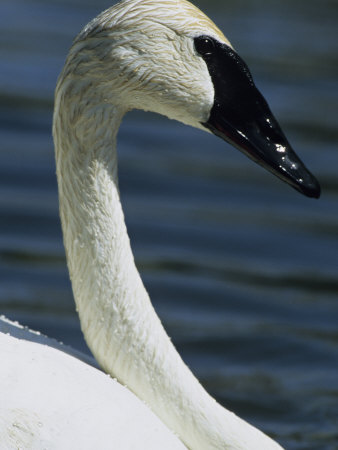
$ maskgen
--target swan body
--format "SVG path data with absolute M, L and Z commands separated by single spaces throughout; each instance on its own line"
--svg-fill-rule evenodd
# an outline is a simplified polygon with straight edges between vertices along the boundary
M 61 219 L 68 265 L 76 306 L 85 338 L 96 359 L 105 372 L 116 378 L 149 406 L 140 405 L 142 411 L 149 408 L 162 422 L 163 441 L 169 439 L 166 426 L 180 438 L 171 435 L 170 448 L 186 447 L 193 450 L 229 449 L 234 450 L 281 449 L 277 443 L 220 405 L 205 391 L 177 353 L 154 310 L 135 265 L 125 224 L 118 188 L 116 138 L 119 126 L 125 113 L 133 108 L 153 111 L 203 130 L 212 132 L 233 144 L 257 162 L 307 196 L 319 196 L 319 185 L 292 150 L 263 98 L 254 85 L 250 72 L 220 30 L 200 11 L 186 0 L 123 0 L 89 23 L 74 41 L 56 87 L 53 132 L 55 148 Z M 15 342 L 9 344 L 29 355 L 22 364 L 34 361 L 39 369 L 32 379 L 44 379 L 46 392 L 54 374 L 75 370 L 75 379 L 70 376 L 57 388 L 81 410 L 86 401 L 88 386 L 93 388 L 94 401 L 96 388 L 101 389 L 106 427 L 103 432 L 102 448 L 131 448 L 128 443 L 136 420 L 141 420 L 142 412 L 128 422 L 128 414 L 134 410 L 134 397 L 98 371 L 53 350 L 42 349 L 36 345 Z M 63 433 L 62 407 L 58 403 L 52 420 L 59 433 Z M 138 448 L 165 448 L 163 443 L 148 445 L 147 436 L 137 438 Z M 114 420 L 119 411 L 124 411 L 121 422 Z M 66 427 L 65 434 L 73 439 L 73 432 Z M 41 409 L 41 416 L 45 417 L 46 411 Z M 82 433 L 80 426 L 74 433 Z M 159 427 L 156 420 L 152 429 Z
M 106 449 L 110 448 L 123 449 L 140 448 L 138 443 L 142 442 L 142 448 L 177 450 L 186 448 L 178 438 L 134 395 L 119 383 L 98 370 L 74 357 L 49 346 L 0 333 L 0 359 L 7 362 L 0 366 L 1 393 L 0 416 L 0 446 L 1 450 L 20 449 L 29 450 Z M 129 431 L 132 423 L 132 432 Z

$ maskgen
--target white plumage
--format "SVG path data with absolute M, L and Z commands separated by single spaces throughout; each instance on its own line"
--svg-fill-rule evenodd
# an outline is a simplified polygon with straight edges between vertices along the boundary
M 230 45 L 224 36 L 206 16 L 185 0 L 124 0 L 89 23 L 75 40 L 58 81 L 55 99 L 54 134 L 61 217 L 68 265 L 76 304 L 86 341 L 102 368 L 128 387 L 146 406 L 127 390 L 103 373 L 55 349 L 1 335 L 1 373 L 0 378 L 2 394 L 0 441 L 7 443 L 5 448 L 112 449 L 174 449 L 187 447 L 194 450 L 229 449 L 277 449 L 281 447 L 262 433 L 219 405 L 206 392 L 181 359 L 164 330 L 152 306 L 134 263 L 119 196 L 117 174 L 116 136 L 124 113 L 134 108 L 154 111 L 198 128 L 205 129 L 200 123 L 207 121 L 214 101 L 214 88 L 206 65 L 194 49 L 193 38 L 204 33 Z
M 19 339 L 0 333 L 0 358 L 2 362 L 0 368 L 1 395 L 0 412 L 0 450 L 18 449 L 22 450 L 133 449 L 137 448 L 175 450 L 186 448 L 148 408 L 123 386 L 100 371 L 86 364 L 78 359 L 46 345 Z

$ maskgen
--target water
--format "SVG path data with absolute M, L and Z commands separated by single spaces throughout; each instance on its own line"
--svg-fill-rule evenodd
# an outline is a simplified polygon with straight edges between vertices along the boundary
M 305 198 L 267 173 L 217 138 L 154 115 L 137 112 L 126 117 L 119 135 L 120 182 L 127 223 L 137 263 L 157 311 L 183 357 L 209 391 L 223 404 L 270 434 L 289 449 L 338 449 L 338 189 L 337 115 L 338 95 L 338 3 L 328 0 L 281 0 L 261 1 L 238 0 L 223 2 L 200 1 L 199 6 L 214 18 L 250 66 L 256 80 L 297 152 L 320 180 L 324 193 L 319 201 Z M 110 4 L 102 0 L 2 0 L 0 7 L 0 296 L 1 312 L 83 351 L 87 351 L 79 328 L 66 268 L 59 221 L 51 129 L 53 90 L 72 38 L 88 20 Z

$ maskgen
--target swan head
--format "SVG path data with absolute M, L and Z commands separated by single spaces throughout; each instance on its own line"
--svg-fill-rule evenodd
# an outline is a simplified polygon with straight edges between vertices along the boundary
M 94 85 L 97 100 L 119 106 L 123 113 L 132 109 L 142 109 L 158 113 L 200 129 L 211 132 L 232 144 L 253 160 L 302 193 L 310 197 L 320 197 L 320 187 L 316 179 L 307 169 L 292 149 L 264 98 L 256 87 L 248 67 L 214 23 L 197 8 L 185 0 L 124 0 L 102 13 L 87 25 L 75 40 L 66 65 L 66 73 L 81 77 L 83 85 Z

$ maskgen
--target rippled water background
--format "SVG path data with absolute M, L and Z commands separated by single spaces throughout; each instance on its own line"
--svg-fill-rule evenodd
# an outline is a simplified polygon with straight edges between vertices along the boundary
M 338 449 L 338 131 L 337 122 L 338 86 L 338 2 L 331 0 L 201 1 L 197 4 L 215 20 L 250 66 L 256 81 L 297 152 L 321 181 L 323 193 L 319 201 L 305 198 L 258 167 L 217 138 L 154 115 L 137 112 L 126 117 L 119 135 L 120 182 L 127 223 L 138 266 L 158 312 L 183 357 L 211 393 L 222 403 L 273 436 L 289 449 Z M 87 351 L 80 330 L 67 273 L 59 221 L 51 129 L 54 86 L 72 39 L 87 21 L 111 3 L 103 0 L 0 0 L 0 312 L 83 351 Z

